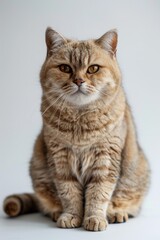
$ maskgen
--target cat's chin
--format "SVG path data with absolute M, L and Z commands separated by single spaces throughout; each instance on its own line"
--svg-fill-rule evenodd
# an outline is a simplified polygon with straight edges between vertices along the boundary
M 96 92 L 91 94 L 84 94 L 83 92 L 79 91 L 77 91 L 77 92 L 67 97 L 67 101 L 73 105 L 79 106 L 79 107 L 81 106 L 88 105 L 92 103 L 98 99 L 99 97 L 99 93 Z

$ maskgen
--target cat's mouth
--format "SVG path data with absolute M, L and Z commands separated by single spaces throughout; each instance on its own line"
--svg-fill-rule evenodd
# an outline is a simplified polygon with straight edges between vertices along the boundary
M 87 95 L 82 89 L 78 88 L 72 95 L 79 95 L 80 94 Z
M 91 89 L 87 88 L 83 87 L 84 88 L 77 88 L 73 90 L 72 88 L 72 93 L 68 94 L 67 99 L 70 102 L 74 105 L 79 106 L 85 105 L 90 103 L 98 99 L 99 95 L 99 94 L 96 93 L 98 92 L 93 92 L 93 88 L 92 91 L 88 91 Z

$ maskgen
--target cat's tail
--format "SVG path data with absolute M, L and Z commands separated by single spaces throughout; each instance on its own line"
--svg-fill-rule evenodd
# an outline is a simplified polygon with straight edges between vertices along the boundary
M 36 194 L 30 194 L 26 193 L 24 194 L 17 194 L 11 195 L 5 198 L 5 199 L 3 203 L 3 207 L 4 211 L 7 215 L 11 217 L 15 217 L 23 214 L 30 213 L 39 212 L 39 204 L 37 199 L 35 195 Z

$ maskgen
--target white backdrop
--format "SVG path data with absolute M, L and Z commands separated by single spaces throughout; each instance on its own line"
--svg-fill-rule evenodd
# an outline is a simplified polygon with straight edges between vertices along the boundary
M 26 0 L 1 0 L 0 3 L 0 193 L 0 204 L 6 195 L 16 192 L 31 191 L 31 183 L 28 173 L 28 167 L 34 141 L 41 127 L 40 105 L 41 91 L 39 80 L 39 71 L 45 57 L 46 51 L 44 39 L 45 27 L 50 26 L 64 35 L 70 37 L 80 39 L 95 38 L 99 37 L 107 31 L 113 28 L 117 28 L 119 33 L 118 56 L 119 61 L 123 75 L 123 82 L 130 104 L 132 107 L 140 142 L 148 157 L 152 171 L 151 187 L 143 208 L 144 213 L 156 214 L 160 213 L 160 125 L 160 59 L 160 1 L 156 0 L 90 0 Z M 2 210 L 0 215 L 3 216 Z

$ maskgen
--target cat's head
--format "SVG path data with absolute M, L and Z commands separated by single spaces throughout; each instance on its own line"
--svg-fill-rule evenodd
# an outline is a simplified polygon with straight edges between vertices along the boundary
M 47 56 L 41 71 L 41 84 L 43 89 L 43 93 L 52 99 L 52 96 L 69 104 L 79 107 L 98 101 L 106 102 L 112 99 L 116 93 L 120 85 L 120 73 L 116 58 L 117 36 L 116 30 L 111 30 L 98 39 L 94 40 L 81 41 L 69 40 L 50 28 L 47 28 L 46 33 Z

